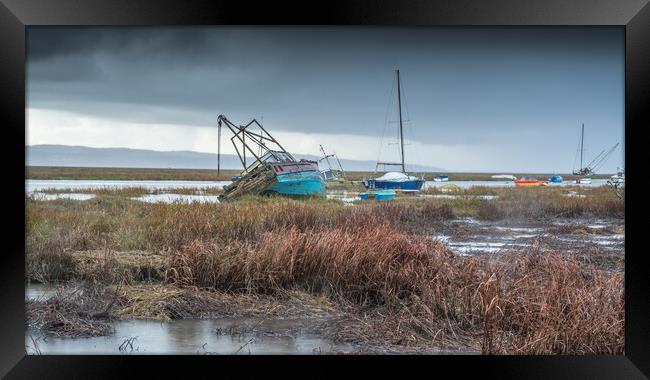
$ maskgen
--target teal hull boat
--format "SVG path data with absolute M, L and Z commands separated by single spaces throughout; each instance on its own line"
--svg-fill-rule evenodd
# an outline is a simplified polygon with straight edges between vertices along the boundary
M 379 201 L 392 200 L 395 198 L 396 194 L 395 190 L 389 189 L 383 189 L 381 190 L 372 190 L 365 192 L 359 194 L 359 197 L 363 200 L 375 200 Z
M 277 181 L 267 189 L 268 193 L 275 193 L 283 195 L 300 196 L 314 196 L 325 197 L 326 192 L 325 187 L 325 183 L 319 171 L 317 169 L 312 171 L 306 171 L 283 174 L 278 174 L 275 179 Z
M 233 134 L 231 141 L 239 157 L 244 169 L 239 176 L 233 177 L 233 182 L 223 187 L 223 191 L 218 200 L 222 202 L 234 200 L 245 195 L 270 195 L 326 197 L 325 183 L 316 161 L 298 160 L 288 152 L 254 119 L 246 125 L 238 125 L 231 122 L 224 115 L 219 115 L 218 120 L 219 132 L 223 123 Z M 251 161 L 246 159 L 246 152 L 255 159 Z M 248 130 L 250 126 L 255 126 L 255 132 Z

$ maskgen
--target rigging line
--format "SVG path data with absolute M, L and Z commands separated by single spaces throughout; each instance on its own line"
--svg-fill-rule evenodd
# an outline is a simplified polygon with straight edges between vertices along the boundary
M 411 115 L 408 107 L 408 103 L 406 95 L 406 91 L 404 90 L 404 86 L 402 86 L 401 93 L 403 99 L 402 103 L 404 104 L 406 117 L 408 121 L 406 124 L 410 136 L 415 136 L 414 129 L 414 123 L 411 122 Z M 419 156 L 419 152 L 415 144 L 412 150 L 415 154 L 416 162 L 419 162 L 420 157 Z M 410 140 L 415 142 L 414 138 Z M 405 140 L 406 140 L 406 135 L 404 136 Z
M 395 83 L 396 79 L 397 78 L 393 77 L 392 84 L 389 91 L 388 102 L 387 107 L 386 105 L 386 110 L 383 129 L 381 138 L 380 143 L 377 162 L 381 162 L 381 157 L 383 146 L 384 140 L 386 133 L 387 128 L 389 124 L 390 112 L 391 107 L 393 98 Z
M 407 119 L 403 120 L 406 127 L 404 136 L 404 140 L 408 140 L 414 143 L 405 143 L 405 145 L 414 145 L 410 152 L 413 152 L 413 156 L 415 157 L 415 161 L 411 160 L 411 162 L 419 162 L 420 158 L 418 149 L 415 145 L 415 140 L 413 136 L 415 136 L 415 131 L 414 124 L 411 119 L 411 116 L 408 104 L 408 100 L 406 95 L 405 86 L 401 86 L 402 105 L 403 103 L 405 108 L 405 115 Z M 411 137 L 410 140 L 406 137 L 408 136 Z M 411 154 L 408 155 L 411 156 Z
M 578 141 L 575 158 L 574 157 L 574 162 L 573 167 L 575 172 L 578 162 L 578 160 L 580 152 L 580 143 L 582 138 L 583 137 L 579 136 Z M 583 168 L 578 168 L 578 170 L 582 169 Z M 584 148 L 583 151 L 584 153 Z

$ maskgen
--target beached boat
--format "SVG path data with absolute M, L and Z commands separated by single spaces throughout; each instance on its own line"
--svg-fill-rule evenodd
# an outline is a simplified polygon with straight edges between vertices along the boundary
M 449 178 L 448 175 L 439 175 L 435 177 L 432 179 L 436 182 L 447 182 Z
M 317 162 L 302 159 L 297 160 L 278 143 L 255 119 L 243 126 L 238 126 L 229 121 L 224 115 L 218 116 L 219 136 L 220 140 L 220 129 L 223 123 L 230 129 L 233 134 L 231 141 L 245 169 L 241 173 L 239 178 L 223 188 L 223 194 L 218 197 L 220 201 L 231 200 L 243 195 L 271 195 L 275 194 L 293 196 L 312 196 L 325 197 L 325 184 L 321 175 Z M 253 162 L 247 165 L 247 151 L 253 158 Z M 253 132 L 249 128 L 254 125 L 260 128 L 259 132 Z
M 607 183 L 614 191 L 619 198 L 624 200 L 624 192 L 623 190 L 625 186 L 625 173 L 624 169 L 619 169 L 616 175 L 611 176 Z
M 592 183 L 592 179 L 590 178 L 578 178 L 580 179 L 576 179 L 575 182 L 577 184 L 590 184 Z
M 324 160 L 327 164 L 327 169 L 321 170 L 321 175 L 325 181 L 344 181 L 344 172 L 341 164 L 338 158 L 335 153 L 327 155 L 322 145 L 320 145 L 320 149 L 324 156 L 318 160 L 319 165 Z M 339 168 L 340 169 L 333 169 L 329 158 L 336 158 Z
M 342 181 L 343 179 L 343 174 L 341 171 L 334 169 L 327 169 L 325 170 L 321 170 L 321 175 L 325 181 Z
M 548 182 L 546 181 L 534 179 L 520 179 L 514 181 L 515 185 L 519 187 L 529 187 L 544 186 L 548 185 Z
M 624 170 L 620 170 L 620 168 L 617 174 L 610 176 L 610 182 L 617 184 L 624 183 L 625 181 L 625 174 Z
M 380 201 L 391 200 L 395 198 L 396 194 L 395 190 L 387 189 L 380 190 L 370 190 L 366 192 L 363 192 L 359 194 L 360 199 L 365 200 L 375 200 Z
M 617 143 L 606 152 L 603 150 L 597 155 L 587 164 L 583 166 L 584 142 L 584 124 L 582 124 L 579 146 L 578 150 L 576 153 L 576 159 L 579 152 L 579 169 L 573 171 L 573 175 L 588 176 L 593 175 L 598 167 L 603 164 L 606 160 L 617 147 L 620 143 Z
M 553 183 L 563 183 L 563 177 L 559 175 L 554 175 L 549 178 L 548 177 L 548 182 Z
M 403 126 L 401 100 L 401 94 L 400 75 L 399 70 L 396 70 L 397 86 L 397 102 L 399 117 L 399 125 L 400 153 L 401 163 L 382 162 L 378 162 L 376 168 L 375 173 L 382 166 L 401 166 L 401 172 L 387 172 L 382 176 L 377 178 L 365 180 L 361 183 L 368 189 L 390 189 L 402 191 L 411 191 L 416 192 L 420 190 L 425 182 L 424 178 L 408 175 L 405 168 L 404 147 Z

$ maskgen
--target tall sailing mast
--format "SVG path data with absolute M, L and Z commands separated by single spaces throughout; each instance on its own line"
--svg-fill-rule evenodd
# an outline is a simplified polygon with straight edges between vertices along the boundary
M 404 147 L 403 134 L 402 116 L 401 101 L 401 93 L 400 78 L 399 69 L 396 70 L 397 80 L 397 90 L 398 100 L 399 120 L 400 134 L 401 160 L 402 172 L 405 173 Z
M 583 154 L 584 148 L 583 150 L 584 136 L 584 123 L 582 123 L 581 138 L 580 157 L 580 166 L 579 170 L 582 171 L 583 167 Z
M 395 70 L 397 79 L 397 93 L 399 120 L 399 132 L 400 158 L 400 162 L 377 162 L 376 171 L 382 164 L 384 167 L 389 166 L 401 166 L 401 172 L 406 174 L 405 161 L 404 143 L 403 128 L 402 109 L 401 104 L 401 90 L 400 75 L 399 70 Z
M 221 141 L 221 124 L 222 123 L 218 122 L 218 143 L 217 162 L 217 177 L 221 176 L 220 175 L 220 159 L 221 153 L 220 155 Z

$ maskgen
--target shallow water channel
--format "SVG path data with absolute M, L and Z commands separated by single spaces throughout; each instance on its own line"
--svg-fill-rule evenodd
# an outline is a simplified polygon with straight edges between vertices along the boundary
M 606 229 L 613 227 L 625 228 L 623 220 L 574 220 L 566 221 L 517 223 L 507 221 L 491 222 L 480 221 L 472 218 L 458 218 L 438 227 L 438 231 L 431 237 L 446 244 L 451 251 L 460 255 L 495 253 L 511 250 L 525 250 L 536 246 L 544 250 L 559 250 L 569 252 L 583 251 L 592 248 L 596 248 L 623 255 L 625 250 L 625 234 L 612 232 Z M 564 225 L 575 226 L 575 230 L 584 226 L 595 231 L 590 234 L 578 234 L 553 231 Z
M 221 318 L 206 320 L 192 319 L 163 322 L 148 320 L 117 320 L 113 322 L 114 333 L 108 336 L 84 338 L 63 338 L 46 336 L 36 328 L 27 327 L 25 338 L 25 345 L 27 354 L 130 354 L 316 354 L 346 353 L 355 351 L 355 346 L 347 344 L 335 343 L 325 337 L 321 330 L 326 321 L 321 319 L 297 318 L 293 319 L 231 318 Z M 56 293 L 56 288 L 39 284 L 31 284 L 26 287 L 26 299 L 46 299 Z
M 293 320 L 217 319 L 210 320 L 178 320 L 162 323 L 157 321 L 139 320 L 116 321 L 113 325 L 115 330 L 113 334 L 103 337 L 77 338 L 61 338 L 45 337 L 34 329 L 27 329 L 25 343 L 27 352 L 32 355 L 38 351 L 43 354 L 126 354 L 130 353 L 145 354 L 323 354 L 355 351 L 353 346 L 344 344 L 336 344 L 321 336 L 308 332 L 310 320 Z
M 98 189 L 106 188 L 119 189 L 133 187 L 142 187 L 152 191 L 179 188 L 192 188 L 200 190 L 211 188 L 222 188 L 232 181 L 123 181 L 101 180 L 30 180 L 25 183 L 26 194 L 34 200 L 49 200 L 66 199 L 82 201 L 94 198 L 95 194 L 79 193 L 44 193 L 43 190 Z M 212 203 L 219 202 L 217 195 L 161 193 L 163 194 L 146 194 L 132 199 L 148 203 L 201 202 L 208 202 Z M 455 186 L 462 188 L 469 188 L 475 186 L 502 187 L 511 187 L 515 184 L 511 181 L 457 181 L 441 182 L 427 181 L 423 188 Z M 338 191 L 328 191 L 327 198 L 340 200 L 347 206 L 359 201 L 358 192 Z M 453 199 L 458 195 L 440 194 L 434 195 L 421 195 L 422 197 L 443 198 Z M 600 186 L 605 184 L 607 180 L 593 180 L 592 184 L 580 185 L 583 186 Z M 497 196 L 487 195 L 473 196 L 484 199 L 493 199 Z M 558 186 L 573 185 L 572 181 L 561 184 L 553 184 L 550 186 Z

